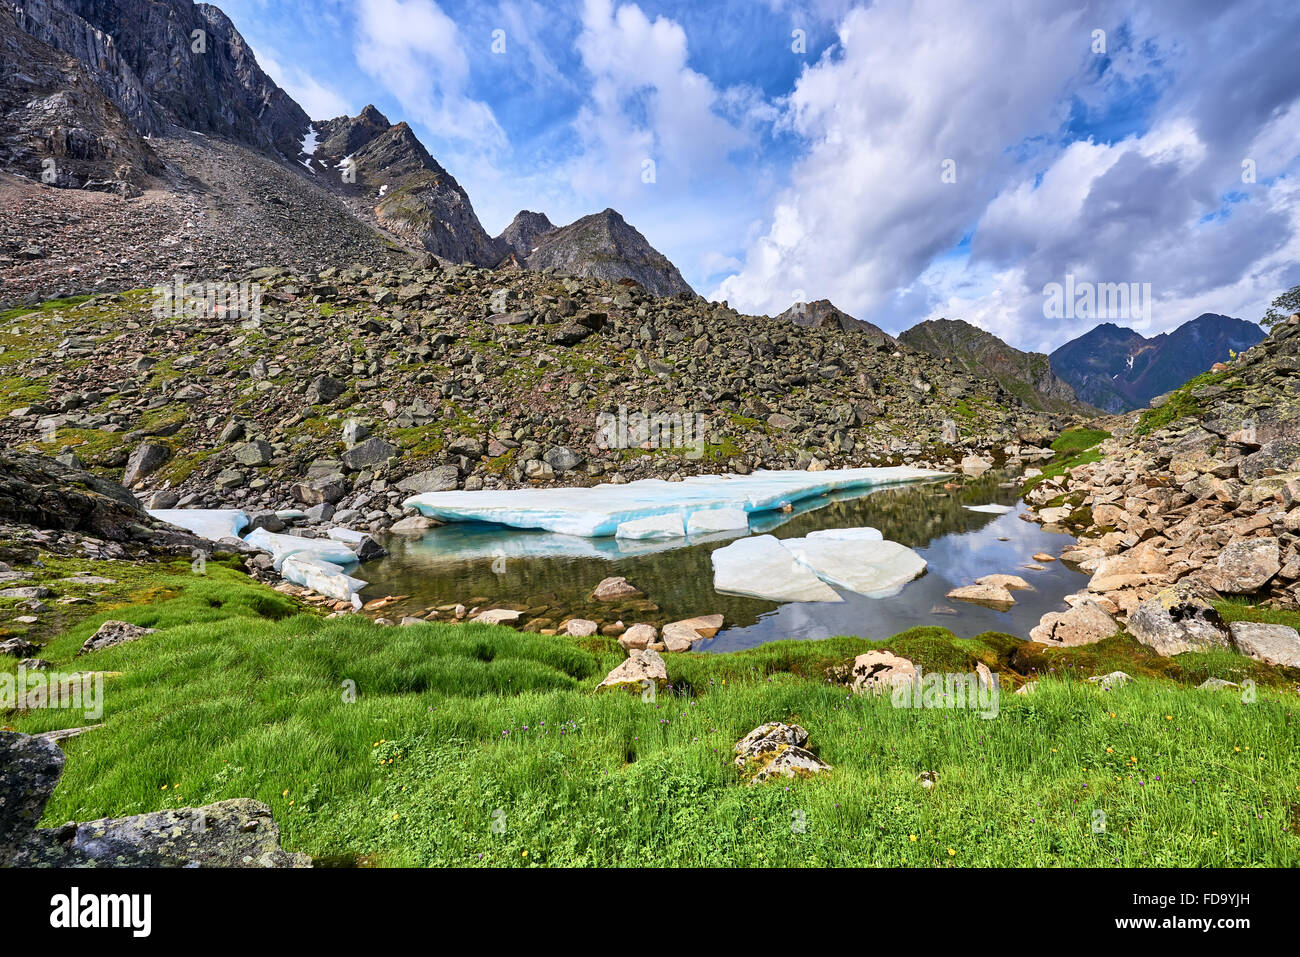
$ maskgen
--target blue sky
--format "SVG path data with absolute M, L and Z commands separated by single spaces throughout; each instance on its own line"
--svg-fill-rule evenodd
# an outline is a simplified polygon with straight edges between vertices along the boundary
M 1282 0 L 1182 0 L 1168 3 L 932 0 L 753 0 L 749 2 L 353 0 L 221 2 L 270 74 L 318 120 L 375 104 L 394 122 L 405 119 L 467 191 L 486 230 L 496 235 L 522 207 L 546 212 L 557 225 L 612 205 L 674 261 L 697 291 L 750 312 L 778 313 L 794 301 L 824 298 L 895 333 L 925 318 L 965 318 L 1026 349 L 1051 349 L 1094 323 L 1045 317 L 1043 286 L 1051 282 L 1151 283 L 1151 309 L 1116 321 L 1152 335 L 1209 310 L 1257 320 L 1275 293 L 1300 282 L 1300 56 L 1300 5 Z

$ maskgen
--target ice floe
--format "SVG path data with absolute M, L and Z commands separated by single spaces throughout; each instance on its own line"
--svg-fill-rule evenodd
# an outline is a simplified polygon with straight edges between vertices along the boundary
M 773 536 L 763 535 L 744 538 L 716 550 L 711 554 L 715 591 L 784 602 L 843 602 L 842 598 L 807 566 L 803 564 Z
M 991 503 L 980 505 L 965 505 L 962 507 L 970 511 L 993 514 L 1006 514 L 1015 510 L 1014 506 L 1000 505 Z
M 825 582 L 870 598 L 883 598 L 898 594 L 904 586 L 922 573 L 927 563 L 918 553 L 899 543 L 870 537 L 820 536 L 814 534 L 807 537 L 782 540 L 781 545 Z
M 687 522 L 687 535 L 695 535 L 729 531 L 747 531 L 749 527 L 749 516 L 743 509 L 727 508 L 718 508 L 714 509 L 704 509 L 691 513 Z
M 432 492 L 407 498 L 405 506 L 445 522 L 480 521 L 522 528 L 536 528 L 585 537 L 615 536 L 620 525 L 661 516 L 675 516 L 685 524 L 698 512 L 727 509 L 759 514 L 832 493 L 941 478 L 950 473 L 904 467 L 811 471 L 757 471 L 748 475 L 719 475 L 691 476 L 678 483 L 651 478 L 621 485 L 603 484 L 588 488 L 561 488 Z
M 152 517 L 184 529 L 200 537 L 215 541 L 229 537 L 239 538 L 240 532 L 249 524 L 249 517 L 242 510 L 234 509 L 155 509 L 147 512 Z
M 831 585 L 872 598 L 892 597 L 925 570 L 926 562 L 919 554 L 902 544 L 884 540 L 878 530 L 866 527 L 815 531 L 806 537 L 781 540 L 767 535 L 746 538 L 714 551 L 711 556 L 714 570 L 714 588 L 719 591 L 781 601 L 842 601 Z
M 618 539 L 651 540 L 681 538 L 686 534 L 683 518 L 680 514 L 665 514 L 622 522 L 617 526 L 615 534 Z
M 316 560 L 301 554 L 285 556 L 279 572 L 286 580 L 303 586 L 319 594 L 339 600 L 351 602 L 355 607 L 360 605 L 359 591 L 366 586 L 367 582 L 351 577 L 339 566 L 333 563 Z

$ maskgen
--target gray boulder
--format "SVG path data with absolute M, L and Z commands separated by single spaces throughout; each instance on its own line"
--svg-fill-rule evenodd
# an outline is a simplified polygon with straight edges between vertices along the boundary
M 398 488 L 413 494 L 421 494 L 435 492 L 456 490 L 459 484 L 459 471 L 455 465 L 445 465 L 410 475 L 398 483 Z
M 172 450 L 168 445 L 145 441 L 140 443 L 129 457 L 124 474 L 123 485 L 129 487 L 155 472 L 171 458 Z
M 1215 565 L 1209 572 L 1208 581 L 1218 591 L 1225 594 L 1249 594 L 1255 592 L 1276 575 L 1281 569 L 1279 541 L 1272 537 L 1243 540 L 1231 543 L 1220 552 Z
M 1191 651 L 1202 651 L 1229 647 L 1229 633 L 1220 616 L 1208 599 L 1212 597 L 1199 583 L 1184 580 L 1159 592 L 1143 603 L 1128 617 L 1127 628 L 1134 638 L 1163 656 L 1172 656 Z
M 1228 625 L 1233 640 L 1243 654 L 1268 664 L 1300 668 L 1300 632 L 1286 625 L 1244 622 L 1234 622 Z
M 342 458 L 344 466 L 352 471 L 359 471 L 385 464 L 392 457 L 399 454 L 399 449 L 380 437 L 372 437 L 361 442 L 344 453 Z

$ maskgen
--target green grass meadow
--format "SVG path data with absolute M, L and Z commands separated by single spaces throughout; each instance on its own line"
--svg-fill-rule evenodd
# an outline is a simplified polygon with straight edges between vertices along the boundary
M 59 671 L 108 670 L 104 726 L 64 742 L 66 770 L 42 821 L 45 826 L 251 796 L 270 804 L 288 850 L 309 852 L 320 864 L 398 866 L 1294 866 L 1300 862 L 1300 712 L 1294 678 L 1229 654 L 1156 659 L 1125 638 L 1071 653 L 1030 647 L 1004 634 L 961 640 L 938 628 L 918 629 L 882 642 L 931 670 L 968 671 L 980 660 L 1002 673 L 1004 690 L 995 719 L 967 710 L 894 708 L 888 697 L 855 696 L 826 674 L 875 644 L 859 638 L 780 642 L 744 653 L 665 655 L 673 688 L 652 700 L 592 691 L 624 654 L 609 638 L 572 639 L 477 625 L 379 626 L 357 616 L 329 620 L 217 563 L 199 576 L 179 562 L 136 577 L 114 607 L 72 624 L 41 651 Z M 809 746 L 835 769 L 821 777 L 747 785 L 732 765 L 732 746 L 745 732 L 770 719 L 798 723 L 810 731 Z M 162 629 L 119 647 L 75 657 L 84 639 L 107 617 Z M 91 722 L 62 710 L 0 713 L 0 724 L 29 733 Z M 1208 674 L 1256 682 L 1252 694 L 1194 689 Z M 1108 692 L 1082 679 L 1121 666 L 1136 680 Z M 116 578 L 132 566 L 99 562 L 93 570 Z M 1039 682 L 1032 696 L 1009 693 L 1032 674 Z M 922 770 L 940 776 L 932 791 L 918 786 Z M 1256 610 L 1238 603 L 1229 613 L 1252 618 Z

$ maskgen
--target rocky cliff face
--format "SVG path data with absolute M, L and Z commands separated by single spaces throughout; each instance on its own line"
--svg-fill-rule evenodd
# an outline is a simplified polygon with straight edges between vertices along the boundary
M 939 319 L 920 323 L 899 335 L 899 342 L 948 361 L 968 372 L 994 376 L 1009 391 L 1031 408 L 1058 411 L 1067 411 L 1080 408 L 1075 394 L 1069 385 L 1053 373 L 1048 357 L 1040 353 L 1026 353 L 1012 347 L 990 333 L 962 320 Z
M 0 160 L 6 168 L 50 185 L 74 188 L 85 187 L 121 191 L 140 186 L 149 175 L 159 173 L 163 167 L 154 151 L 76 57 L 56 51 L 24 32 L 10 9 L 0 9 Z M 91 31 L 88 38 L 99 43 L 98 53 L 107 65 L 116 62 L 113 44 Z
M 374 106 L 367 106 L 358 116 L 338 118 L 313 125 L 318 142 L 308 166 L 345 195 L 359 197 L 369 207 L 379 225 L 411 245 L 449 261 L 494 266 L 501 256 L 498 246 L 482 228 L 468 196 L 455 179 L 428 152 L 406 123 L 391 124 Z
M 15 0 L 21 28 L 55 49 L 69 53 L 83 63 L 96 83 L 141 133 L 162 134 L 172 126 L 227 138 L 243 144 L 296 156 L 310 121 L 306 113 L 263 72 L 232 22 L 217 7 L 183 0 Z
M 806 328 L 833 329 L 861 334 L 878 343 L 891 346 L 895 344 L 895 340 L 878 327 L 864 320 L 857 319 L 838 309 L 828 300 L 823 299 L 808 303 L 797 303 L 781 314 L 777 318 L 784 321 L 789 321 Z
M 631 278 L 653 295 L 663 297 L 694 293 L 674 265 L 661 253 L 654 249 L 640 232 L 630 225 L 612 208 L 590 215 L 540 237 L 526 259 L 527 268 L 535 270 L 553 269 L 561 275 L 587 277 L 612 281 Z
M 520 212 L 495 240 L 503 257 L 513 254 L 517 262 L 524 263 L 542 237 L 556 230 L 554 225 L 544 213 L 525 210 Z
M 1113 414 L 1141 407 L 1152 399 L 1210 368 L 1214 363 L 1227 360 L 1232 352 L 1242 352 L 1262 340 L 1264 333 L 1257 324 L 1208 312 L 1166 334 L 1147 339 L 1133 330 L 1106 322 L 1055 350 L 1050 357 L 1053 372 L 1072 386 L 1080 399 Z

